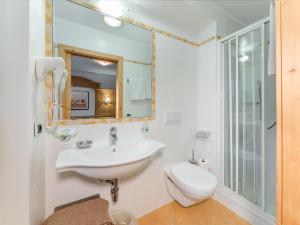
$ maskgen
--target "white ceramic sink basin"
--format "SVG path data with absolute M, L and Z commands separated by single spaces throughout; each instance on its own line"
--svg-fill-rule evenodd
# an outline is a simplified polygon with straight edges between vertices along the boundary
M 92 178 L 108 180 L 127 176 L 145 167 L 151 160 L 155 153 L 167 146 L 155 140 L 141 137 L 137 138 L 128 138 L 120 139 L 116 146 L 111 146 L 107 143 L 103 142 L 95 142 L 91 148 L 85 149 L 79 149 L 75 147 L 70 149 L 64 150 L 59 153 L 56 164 L 56 168 L 59 172 L 70 171 L 74 171 L 78 173 Z

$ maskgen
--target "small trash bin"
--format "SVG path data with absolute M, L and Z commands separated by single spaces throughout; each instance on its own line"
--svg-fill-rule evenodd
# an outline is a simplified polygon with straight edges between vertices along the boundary
M 109 211 L 109 215 L 112 221 L 115 225 L 137 225 L 137 221 L 135 217 L 132 214 L 125 210 L 123 210 L 117 209 L 119 210 L 114 210 L 110 212 Z

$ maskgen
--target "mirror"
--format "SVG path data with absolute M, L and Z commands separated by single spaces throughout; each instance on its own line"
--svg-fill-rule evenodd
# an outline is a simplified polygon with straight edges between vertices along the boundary
M 73 1 L 65 0 L 53 0 L 52 4 L 53 12 L 53 55 L 63 57 L 66 63 L 66 67 L 69 74 L 61 101 L 62 117 L 63 120 L 78 119 L 107 119 L 138 118 L 151 118 L 154 104 L 154 90 L 152 82 L 154 73 L 153 68 L 154 50 L 153 35 L 151 30 L 106 15 L 95 9 L 95 7 L 89 7 L 88 1 L 83 5 L 81 0 L 79 5 Z
M 105 117 L 114 118 L 116 115 L 116 88 L 117 64 L 118 63 L 95 58 L 89 58 L 77 55 L 72 55 L 71 60 L 72 69 L 71 74 L 71 118 L 82 118 L 91 117 L 98 118 Z

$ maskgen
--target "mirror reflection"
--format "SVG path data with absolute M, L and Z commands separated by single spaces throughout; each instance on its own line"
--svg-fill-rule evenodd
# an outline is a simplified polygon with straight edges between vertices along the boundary
M 72 66 L 71 85 L 72 89 L 71 96 L 71 118 L 102 117 L 109 117 L 114 118 L 116 114 L 115 112 L 116 108 L 115 104 L 116 86 L 116 63 L 108 61 L 102 60 L 83 57 L 74 55 L 71 59 L 72 61 Z
M 53 37 L 54 55 L 63 57 L 70 75 L 67 82 L 66 89 L 62 97 L 63 119 L 112 118 L 140 118 L 152 116 L 152 52 L 152 31 L 142 28 L 106 15 L 100 12 L 67 0 L 53 0 Z

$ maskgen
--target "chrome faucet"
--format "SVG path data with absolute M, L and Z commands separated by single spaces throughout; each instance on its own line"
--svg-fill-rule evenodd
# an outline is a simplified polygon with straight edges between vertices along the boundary
M 117 143 L 118 138 L 117 133 L 117 127 L 111 127 L 110 132 L 110 144 L 112 145 L 116 145 Z

